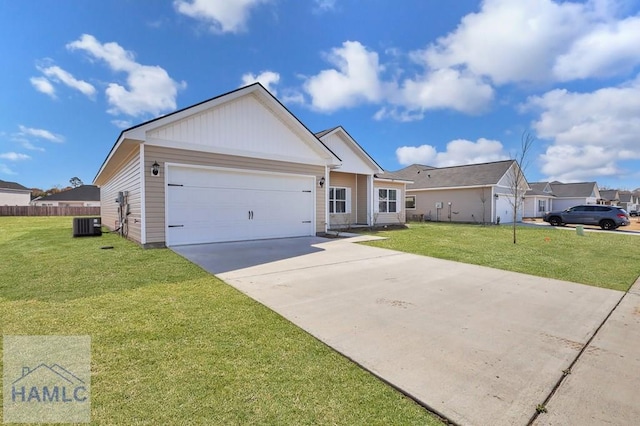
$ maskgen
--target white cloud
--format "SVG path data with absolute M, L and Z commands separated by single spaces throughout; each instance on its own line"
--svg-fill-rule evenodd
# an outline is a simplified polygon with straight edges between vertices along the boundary
M 550 0 L 484 0 L 479 12 L 466 15 L 455 31 L 441 38 L 424 52 L 424 60 L 433 68 L 443 68 L 455 66 L 463 66 L 474 74 L 488 76 L 497 84 L 519 81 L 536 81 L 549 79 L 555 56 L 562 52 L 566 45 L 586 30 L 588 22 L 585 9 L 589 6 L 569 2 L 557 3 Z
M 150 66 L 137 63 L 133 53 L 126 50 L 116 43 L 112 42 L 102 44 L 92 35 L 84 34 L 77 40 L 68 44 L 67 48 L 71 50 L 83 50 L 94 58 L 104 60 L 113 71 L 123 72 L 127 73 L 127 87 L 114 83 L 110 83 L 105 91 L 111 108 L 107 111 L 112 114 L 124 114 L 132 116 L 139 116 L 147 114 L 157 115 L 176 108 L 177 91 L 186 87 L 186 82 L 178 83 L 172 79 L 164 69 L 158 66 Z
M 266 3 L 270 0 L 174 0 L 174 6 L 178 12 L 192 18 L 209 24 L 212 31 L 220 33 L 237 33 L 243 31 L 249 18 L 251 9 L 262 3 Z
M 311 96 L 311 104 L 315 109 L 326 112 L 331 112 L 341 108 L 350 107 L 367 102 L 372 103 L 379 102 L 382 97 L 382 87 L 379 77 L 380 68 L 378 54 L 369 50 L 358 41 L 345 41 L 341 47 L 335 48 L 327 55 L 327 60 L 337 68 L 324 70 L 314 76 L 308 78 L 304 85 L 304 90 Z
M 278 73 L 271 71 L 264 71 L 259 74 L 255 75 L 252 73 L 247 73 L 242 76 L 243 85 L 249 85 L 258 82 L 261 84 L 270 92 L 275 96 L 277 96 L 277 91 L 274 86 L 278 84 L 280 80 L 280 76 Z
M 331 11 L 335 9 L 336 4 L 336 0 L 314 0 L 315 5 L 314 12 L 319 13 L 321 13 Z
M 0 154 L 0 159 L 2 159 L 12 161 L 16 161 L 27 160 L 31 158 L 31 157 L 25 154 L 13 152 L 6 152 L 8 153 L 4 153 Z
M 14 171 L 4 164 L 0 163 L 0 174 L 11 175 L 16 175 L 16 173 Z
M 632 70 L 634 66 L 640 64 L 640 55 L 638 55 L 638 48 L 640 41 L 640 17 L 633 17 L 617 22 L 600 24 L 591 31 L 575 41 L 568 52 L 558 57 L 553 70 L 558 79 L 565 81 L 593 77 L 604 77 L 618 74 Z
M 79 91 L 88 97 L 93 98 L 96 93 L 95 87 L 85 81 L 76 79 L 73 75 L 58 66 L 51 66 L 47 67 L 39 67 L 38 69 L 46 76 L 50 79 L 57 82 L 61 82 L 69 87 L 70 87 Z
M 19 139 L 14 139 L 24 148 L 33 151 L 37 151 L 44 152 L 45 150 L 44 148 L 33 145 L 30 141 L 26 140 L 27 139 L 17 138 Z
M 460 67 L 476 75 L 489 77 L 496 85 L 519 82 L 554 81 L 566 81 L 578 78 L 590 78 L 624 74 L 640 62 L 636 48 L 640 34 L 640 18 L 636 16 L 620 19 L 616 17 L 621 11 L 620 2 L 615 0 L 588 0 L 583 2 L 548 0 L 483 0 L 479 12 L 466 15 L 455 30 L 414 55 L 434 69 Z
M 494 92 L 492 87 L 475 76 L 452 69 L 440 69 L 414 79 L 407 79 L 402 83 L 402 87 L 398 94 L 398 98 L 395 102 L 411 111 L 423 111 L 429 109 L 450 109 L 471 114 L 478 113 L 486 109 L 493 99 Z
M 49 96 L 53 98 L 56 97 L 55 93 L 55 89 L 49 80 L 44 77 L 30 77 L 30 81 L 32 85 L 36 90 Z
M 498 141 L 481 138 L 475 142 L 467 140 L 461 139 L 451 141 L 447 144 L 446 151 L 442 152 L 438 152 L 436 148 L 430 145 L 412 146 L 403 146 L 396 149 L 396 156 L 399 163 L 403 165 L 418 164 L 423 164 L 435 167 L 447 167 L 459 165 L 480 163 L 504 160 L 510 157 L 505 154 L 503 144 Z
M 539 137 L 550 140 L 551 144 L 542 157 L 542 170 L 546 175 L 558 179 L 573 180 L 588 176 L 592 179 L 598 176 L 609 176 L 619 172 L 618 161 L 640 158 L 638 147 L 638 136 L 640 132 L 640 75 L 634 80 L 617 87 L 609 87 L 586 93 L 578 93 L 559 89 L 548 92 L 541 96 L 529 97 L 524 109 L 539 111 L 539 116 L 532 124 Z
M 115 119 L 117 120 L 112 120 L 111 123 L 115 125 L 117 127 L 121 129 L 126 129 L 132 127 L 132 123 L 130 121 L 126 120 L 119 120 Z
M 19 125 L 19 131 L 18 137 L 24 137 L 29 136 L 47 140 L 47 141 L 59 143 L 64 142 L 64 137 L 60 135 L 55 134 L 45 129 L 31 128 L 21 125 Z

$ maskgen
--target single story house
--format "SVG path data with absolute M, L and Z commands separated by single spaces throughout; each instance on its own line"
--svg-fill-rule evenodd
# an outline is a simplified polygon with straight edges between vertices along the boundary
M 638 205 L 640 204 L 640 200 L 639 196 L 635 193 L 630 191 L 622 190 L 618 192 L 620 200 L 619 205 L 623 208 L 628 212 L 633 211 L 631 210 L 638 211 Z
M 409 180 L 405 202 L 406 209 L 410 219 L 437 221 L 489 223 L 513 223 L 513 212 L 516 211 L 516 221 L 522 221 L 523 196 L 529 187 L 515 159 L 502 161 L 438 168 L 415 164 L 394 172 L 396 176 Z M 518 175 L 521 179 L 517 186 L 517 199 L 515 185 Z
M 549 210 L 564 210 L 576 205 L 587 204 L 598 204 L 601 199 L 600 191 L 596 182 L 563 183 L 556 181 L 548 183 L 554 196 L 552 205 Z
M 329 194 L 328 199 L 329 229 L 342 229 L 354 226 L 368 226 L 382 224 L 401 224 L 405 222 L 405 211 L 403 204 L 407 180 L 385 171 L 375 161 L 347 132 L 342 125 L 316 134 L 319 140 L 342 160 L 342 165 L 338 168 L 329 171 Z M 375 192 L 370 190 L 375 187 Z
M 28 206 L 31 200 L 31 190 L 18 183 L 0 180 L 0 206 Z
M 126 229 L 126 236 L 145 247 L 155 247 L 202 243 L 318 235 L 326 233 L 331 226 L 350 222 L 366 225 L 404 223 L 405 180 L 386 179 L 381 167 L 340 127 L 316 135 L 258 82 L 122 131 L 97 173 L 93 183 L 100 187 L 102 224 L 112 229 Z
M 40 206 L 67 207 L 100 207 L 100 190 L 97 186 L 91 185 L 81 185 L 81 186 L 46 196 L 40 197 L 32 200 L 31 205 Z
M 553 210 L 553 201 L 555 196 L 549 182 L 533 182 L 529 184 L 531 189 L 525 193 L 524 210 L 524 216 L 530 218 L 542 218 L 546 212 Z
M 599 204 L 609 205 L 616 206 L 619 204 L 620 200 L 619 190 L 600 190 L 600 197 Z

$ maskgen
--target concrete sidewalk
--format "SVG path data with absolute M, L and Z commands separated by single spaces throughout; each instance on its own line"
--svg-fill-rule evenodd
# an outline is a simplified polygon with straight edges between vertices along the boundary
M 640 278 L 618 306 L 584 351 L 566 378 L 546 406 L 548 412 L 540 415 L 536 421 L 535 425 L 594 425 L 599 424 L 622 425 L 632 425 L 640 423 L 640 395 L 637 390 L 640 379 Z
M 535 415 L 537 405 L 543 403 L 584 346 L 623 295 L 621 292 L 370 247 L 353 243 L 357 239 L 296 241 L 304 247 L 292 251 L 301 254 L 290 258 L 283 254 L 268 263 L 247 262 L 247 267 L 231 270 L 224 266 L 224 253 L 230 256 L 250 252 L 252 242 L 190 247 L 191 256 L 200 249 L 197 263 L 212 272 L 226 269 L 218 277 L 287 318 L 316 337 L 416 399 L 433 411 L 461 425 L 526 425 Z M 538 418 L 554 423 L 552 399 L 547 417 Z M 277 240 L 268 243 L 272 250 L 277 249 Z M 567 393 L 568 405 L 574 397 Z

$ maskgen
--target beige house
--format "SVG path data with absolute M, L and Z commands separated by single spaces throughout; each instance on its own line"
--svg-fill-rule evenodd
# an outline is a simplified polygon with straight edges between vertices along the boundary
M 0 206 L 28 206 L 31 199 L 31 190 L 18 183 L 0 180 Z
M 383 170 L 346 131 L 343 127 L 339 126 L 316 134 L 320 141 L 339 157 L 343 163 L 340 167 L 330 171 L 328 185 L 329 185 L 328 208 L 330 229 L 342 229 L 354 226 L 369 226 L 381 224 L 405 224 L 405 210 L 403 206 L 407 181 Z
M 256 83 L 128 129 L 122 132 L 95 177 L 94 184 L 100 186 L 102 224 L 112 229 L 117 229 L 145 247 L 318 235 L 326 233 L 331 227 L 349 223 L 369 225 L 404 222 L 404 206 L 398 201 L 404 198 L 405 181 L 387 178 L 374 160 L 340 127 L 315 135 L 262 86 Z
M 493 162 L 438 168 L 415 164 L 395 172 L 394 175 L 410 180 L 407 186 L 407 194 L 405 198 L 408 220 L 419 220 L 476 223 L 512 223 L 516 211 L 516 221 L 521 221 L 523 216 L 524 193 L 530 188 L 515 160 Z

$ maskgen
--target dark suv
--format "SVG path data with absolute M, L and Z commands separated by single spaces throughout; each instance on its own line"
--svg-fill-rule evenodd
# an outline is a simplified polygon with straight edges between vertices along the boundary
M 619 207 L 602 205 L 578 205 L 563 211 L 555 211 L 549 212 L 544 215 L 543 220 L 554 226 L 569 224 L 596 225 L 606 230 L 616 229 L 620 226 L 627 226 L 630 222 L 629 216 L 625 210 Z

